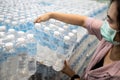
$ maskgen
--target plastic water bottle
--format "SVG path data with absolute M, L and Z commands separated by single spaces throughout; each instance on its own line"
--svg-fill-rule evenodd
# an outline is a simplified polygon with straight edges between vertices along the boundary
M 65 36 L 69 33 L 63 28 L 58 28 L 58 30 L 60 33 L 61 40 L 62 39 L 64 39 L 64 35 Z
M 17 31 L 17 38 L 25 38 L 25 34 L 26 36 L 25 32 L 21 31 Z
M 11 26 L 11 21 L 8 19 L 5 20 L 5 24 L 7 31 Z
M 20 25 L 19 23 L 20 30 L 26 32 L 27 30 L 27 26 L 25 22 L 25 19 L 21 19 L 23 20 L 20 20 Z
M 34 30 L 35 38 L 38 42 L 39 40 L 39 39 L 38 35 L 39 37 L 38 32 L 39 34 L 40 23 L 35 23 L 35 26 L 33 30 Z
M 4 43 L 11 42 L 15 40 L 15 35 L 11 34 L 10 34 L 6 35 L 6 36 L 3 40 Z
M 71 39 L 72 42 L 75 43 L 77 39 L 77 37 L 74 33 L 70 32 L 69 31 L 68 35 Z
M 4 24 L 4 18 L 0 18 L 0 26 L 3 26 Z
M 43 33 L 44 29 L 41 25 L 42 24 L 36 23 L 35 26 L 35 37 L 37 41 L 38 41 L 40 45 L 45 46 L 43 40 L 43 39 L 44 33 L 43 35 L 44 31 Z M 39 36 L 39 34 L 40 34 L 40 35 Z
M 18 21 L 18 18 L 19 16 L 15 14 L 13 18 L 13 21 Z
M 15 38 L 17 33 L 15 29 L 9 29 L 7 33 L 8 34 L 10 35 L 11 34 L 15 35 Z
M 56 31 L 54 33 L 54 43 L 56 46 L 57 47 L 56 52 L 56 57 L 59 59 L 65 59 L 64 54 L 64 43 L 60 35 L 61 35 L 60 32 Z
M 28 66 L 29 74 L 31 75 L 35 73 L 36 71 L 36 60 L 37 48 L 37 44 L 34 38 L 34 35 L 32 34 L 28 34 L 27 37 L 28 42 L 27 43 L 28 53 L 29 57 L 28 62 Z
M 17 31 L 19 31 L 19 29 L 20 31 L 19 26 L 17 21 L 13 21 L 12 24 L 12 28 L 16 30 Z
M 68 36 L 64 36 L 64 54 L 67 59 L 69 58 L 72 52 L 72 47 L 73 49 L 72 44 L 73 44 L 70 37 Z
M 0 39 L 4 39 L 4 38 L 6 34 L 5 32 L 0 32 Z
M 57 57 L 58 59 L 58 55 L 62 54 L 63 52 L 64 54 L 64 48 L 63 50 L 64 43 L 60 35 L 61 35 L 59 31 L 54 31 L 53 39 L 53 43 L 52 43 L 56 48 L 57 49 L 53 51 L 55 51 L 55 62 Z M 60 58 L 60 57 L 59 56 L 59 58 Z
M 53 33 L 50 29 L 49 27 L 46 27 L 45 32 L 47 34 L 50 36 L 48 38 L 49 39 L 49 48 L 54 51 L 56 50 L 56 45 L 54 44 Z M 48 29 L 47 29 L 48 28 Z
M 57 49 L 60 45 L 59 46 L 60 39 L 60 32 L 56 31 L 54 31 L 53 40 L 53 44 L 56 45 Z
M 46 54 L 45 65 L 50 66 L 54 65 L 53 64 L 53 60 L 52 55 L 54 58 L 54 53 L 53 55 L 54 51 L 55 49 L 56 51 L 56 46 L 55 48 L 54 43 L 53 45 L 51 41 L 52 39 L 51 38 L 50 31 L 49 27 L 45 27 L 44 30 L 44 35 L 43 38 L 45 47 L 44 45 L 44 48 L 47 49 L 43 52 Z M 47 56 L 48 55 L 50 56 Z
M 61 71 L 63 69 L 64 65 L 64 60 L 60 59 L 57 59 L 57 60 L 53 66 L 52 66 L 55 71 Z
M 6 31 L 6 26 L 0 26 L 0 32 L 6 32 L 7 30 Z
M 15 75 L 17 70 L 17 66 L 18 60 L 17 62 L 16 52 L 14 46 L 15 45 L 11 42 L 9 42 L 5 44 L 6 49 L 5 53 L 6 52 L 5 54 L 8 54 L 7 63 L 7 77 L 9 80 L 13 80 L 15 79 L 13 78 L 17 76 Z
M 62 27 L 64 26 L 64 23 L 58 20 L 55 20 L 54 24 L 57 26 Z
M 70 31 L 69 26 L 68 25 L 64 25 L 63 28 L 64 30 L 65 28 L 66 33 Z
M 24 38 L 18 38 L 16 44 L 16 49 L 18 53 L 18 69 L 17 67 L 18 70 L 17 71 L 20 78 L 21 79 L 22 78 L 26 80 L 26 78 L 27 80 L 29 76 L 28 67 L 28 53 L 27 55 L 28 51 L 27 53 L 27 47 L 26 42 Z
M 65 30 L 62 28 L 58 28 L 58 30 L 61 34 L 65 34 Z
M 74 50 L 74 49 L 76 45 L 77 41 L 77 37 L 74 33 L 70 32 L 69 31 L 68 36 L 72 39 L 70 40 L 72 43 L 71 47 L 72 45 L 71 51 L 73 54 Z
M 54 44 L 58 45 L 57 46 L 57 53 L 64 54 L 64 48 L 63 50 L 64 43 L 63 39 L 64 35 L 63 37 L 64 34 L 60 33 L 59 31 L 55 31 L 54 34 Z
M 77 39 L 77 31 L 78 30 L 74 29 L 73 28 L 72 32 L 72 34 L 73 32 L 76 37 L 76 41 Z
M 0 54 L 1 52 L 0 56 L 2 54 L 3 48 L 4 44 L 3 46 L 2 38 L 0 38 Z
M 6 64 L 5 63 L 6 61 L 4 57 L 4 51 L 3 53 L 4 46 L 4 42 L 3 44 L 2 39 L 0 39 L 0 79 L 6 80 Z
M 27 30 L 32 30 L 34 26 L 34 24 L 32 20 L 32 18 L 27 18 Z
M 5 18 L 12 20 L 12 14 L 10 13 L 6 15 L 8 16 Z
M 8 42 L 5 43 L 5 48 L 3 49 L 4 53 L 4 57 L 7 59 L 10 55 L 11 56 L 10 50 L 12 49 L 13 45 L 12 43 Z
M 54 24 L 56 20 L 54 19 L 50 19 L 49 22 L 50 23 Z
M 0 56 L 0 79 L 5 80 L 6 80 L 7 75 L 6 72 L 7 71 L 6 68 L 7 64 L 6 66 L 6 60 L 4 56 L 3 50 L 3 46 L 2 48 L 3 44 L 2 44 L 0 45 L 2 50 L 1 49 Z
M 50 37 L 50 32 L 49 34 L 50 30 L 49 27 L 45 27 L 44 30 L 43 35 L 45 36 L 42 37 L 44 41 L 43 41 L 45 46 L 49 47 L 50 49 L 50 39 L 49 41 Z
M 45 46 L 43 42 L 43 35 L 44 37 L 43 32 L 43 28 L 40 23 L 36 23 L 35 26 L 35 38 L 38 43 L 37 45 L 38 49 L 37 51 L 37 55 L 36 59 L 42 63 L 46 60 L 45 59 L 44 57 L 46 57 L 45 50 L 44 51 L 45 47 Z
M 0 18 L 4 18 L 5 16 L 4 15 L 0 15 Z
M 49 25 L 50 29 L 52 29 L 54 31 L 58 30 L 58 26 L 55 25 L 50 23 Z
M 54 31 L 54 39 L 53 37 L 54 41 L 53 39 L 55 46 L 56 44 L 57 49 L 64 46 L 63 38 L 64 36 L 63 35 L 65 34 L 63 34 L 58 31 Z M 59 51 L 63 53 L 62 51 L 64 50 Z

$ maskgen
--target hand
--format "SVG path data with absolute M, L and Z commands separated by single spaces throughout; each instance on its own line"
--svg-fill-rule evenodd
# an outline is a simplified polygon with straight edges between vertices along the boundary
M 45 14 L 37 18 L 34 22 L 34 23 L 38 23 L 46 21 L 50 19 L 51 15 L 51 13 L 45 13 Z
M 64 62 L 64 67 L 62 71 L 64 73 L 70 77 L 73 77 L 71 76 L 75 75 L 75 73 L 70 67 L 67 61 Z

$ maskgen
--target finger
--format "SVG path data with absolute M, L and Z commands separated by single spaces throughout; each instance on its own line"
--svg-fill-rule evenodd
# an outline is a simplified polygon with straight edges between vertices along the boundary
M 41 19 L 41 17 L 39 17 L 33 22 L 35 23 L 39 23 L 39 19 Z
M 34 22 L 35 23 L 37 23 L 37 19 L 38 20 L 37 18 Z
M 67 60 L 64 61 L 66 62 L 64 63 L 69 64 L 69 61 Z
M 41 21 L 38 19 L 33 23 L 39 23 Z
M 37 21 L 34 21 L 34 25 L 36 22 Z
M 41 18 L 36 21 L 39 23 L 42 21 Z
M 64 64 L 67 64 L 67 61 L 65 59 Z

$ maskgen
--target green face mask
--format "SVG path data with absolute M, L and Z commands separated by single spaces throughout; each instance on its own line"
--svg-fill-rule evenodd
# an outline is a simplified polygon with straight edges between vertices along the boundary
M 109 42 L 110 42 L 115 45 L 120 45 L 120 42 L 114 41 L 115 35 L 116 37 L 116 33 L 120 31 L 117 31 L 115 30 L 110 27 L 108 22 L 106 21 L 104 21 L 103 25 L 102 25 L 100 30 L 103 37 L 103 38 Z

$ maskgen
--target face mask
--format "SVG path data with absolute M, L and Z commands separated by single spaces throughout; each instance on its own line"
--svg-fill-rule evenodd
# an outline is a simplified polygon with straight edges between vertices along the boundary
M 120 32 L 113 29 L 110 27 L 108 22 L 106 20 L 101 27 L 101 29 L 100 30 L 103 37 L 103 38 L 109 42 L 110 42 L 115 45 L 120 45 L 120 42 L 114 41 L 114 39 L 116 35 L 117 32 Z

